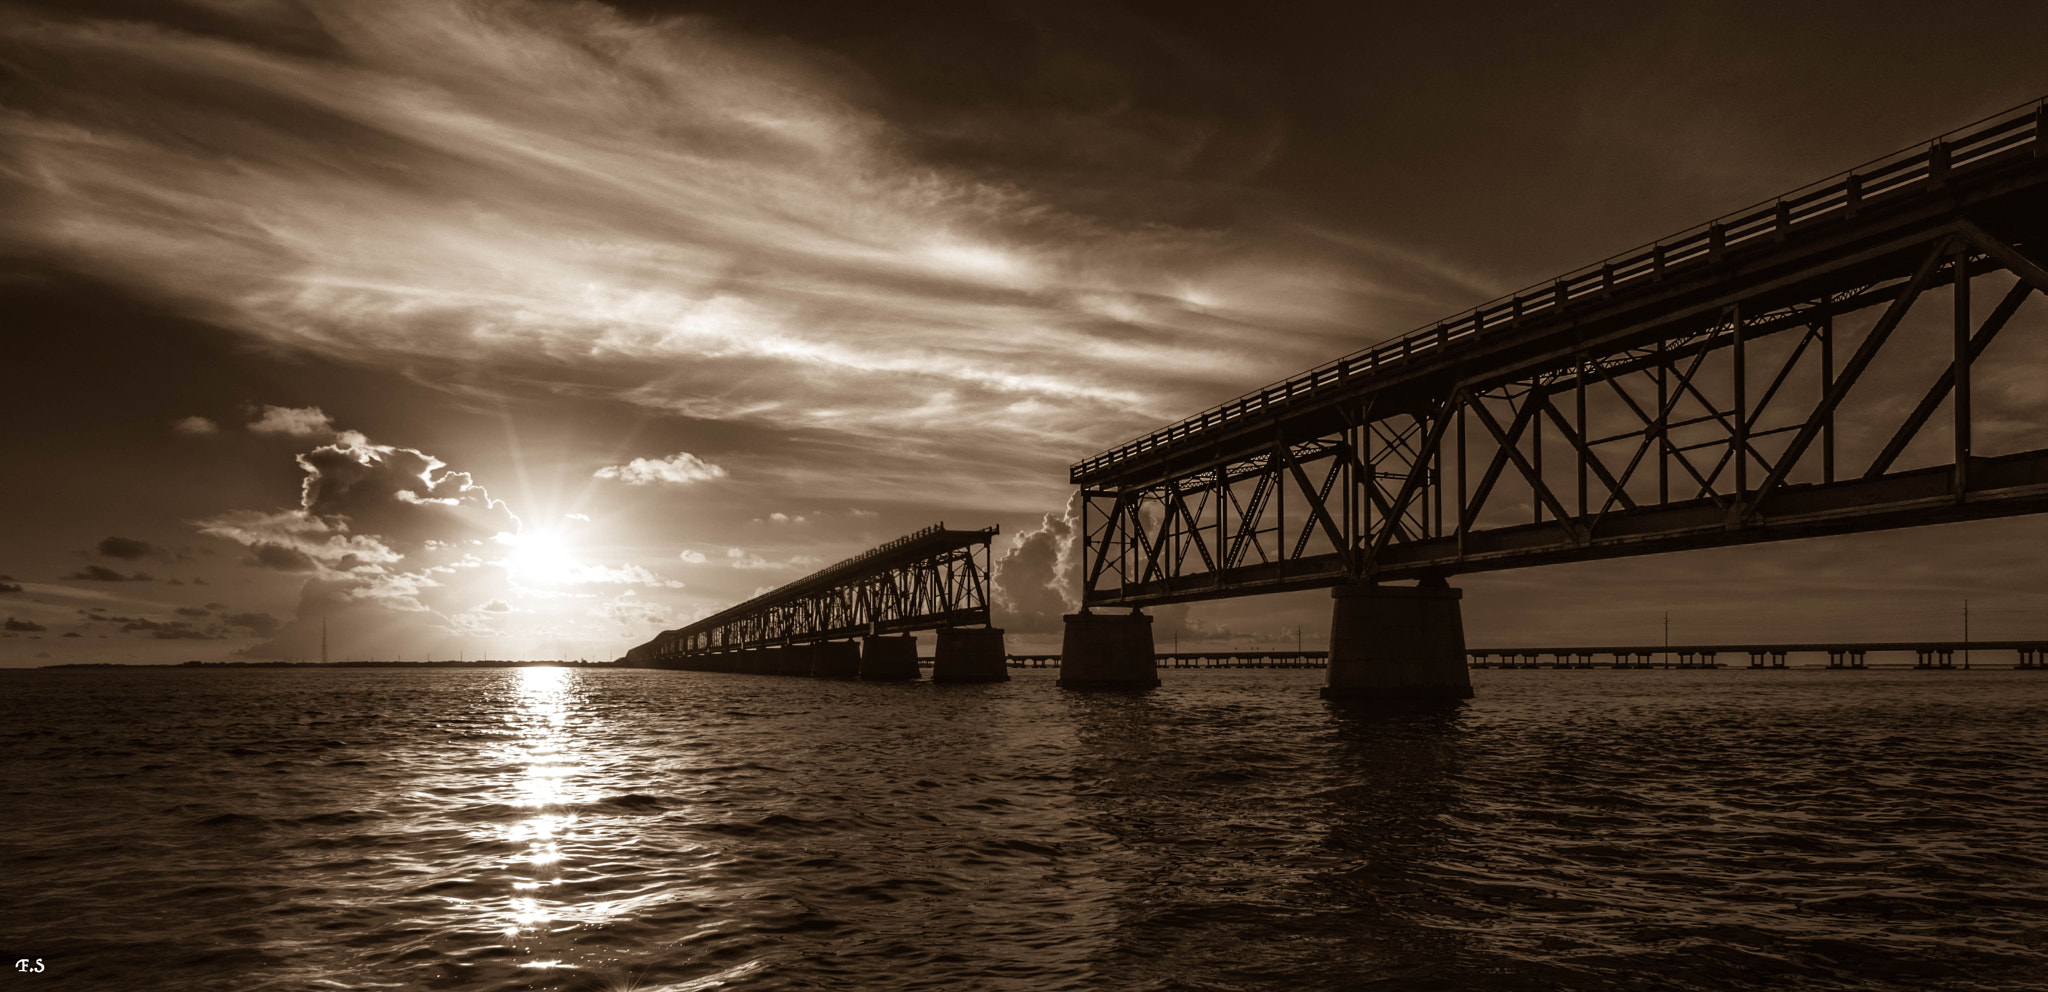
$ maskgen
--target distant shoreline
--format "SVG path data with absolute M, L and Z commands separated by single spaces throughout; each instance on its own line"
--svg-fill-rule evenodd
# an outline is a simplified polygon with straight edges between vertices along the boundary
M 488 668 L 492 669 L 536 667 L 620 667 L 616 661 L 540 661 L 480 660 L 476 661 L 423 661 L 413 662 L 391 661 L 292 662 L 284 661 L 216 662 L 190 661 L 172 664 L 72 663 L 37 666 L 37 670 L 122 668 L 155 669 L 229 668 L 234 669 L 259 668 Z

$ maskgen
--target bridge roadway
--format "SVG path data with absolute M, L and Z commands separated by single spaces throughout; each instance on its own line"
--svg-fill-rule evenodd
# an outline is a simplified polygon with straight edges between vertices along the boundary
M 1081 489 L 1082 612 L 1069 617 L 1063 675 L 1077 684 L 1147 684 L 1156 680 L 1145 606 L 1314 588 L 1334 589 L 1328 697 L 1469 696 L 1458 591 L 1447 579 L 1465 573 L 2048 511 L 2048 424 L 1977 431 L 1971 371 L 1979 362 L 2026 361 L 2021 349 L 1992 346 L 2048 279 L 2048 144 L 2043 141 L 2044 102 L 2036 102 L 1537 285 L 1263 388 L 1072 465 L 1069 479 Z
M 1007 681 L 1003 631 L 990 625 L 989 547 L 999 528 L 948 530 L 941 523 L 902 537 L 678 629 L 666 631 L 629 651 L 622 661 L 633 666 L 760 674 L 813 675 L 892 680 L 920 677 L 914 630 L 936 630 L 933 681 Z
M 1587 668 L 1720 667 L 1719 655 L 1747 656 L 1749 669 L 1784 668 L 1789 654 L 1826 654 L 1828 669 L 1867 669 L 1866 654 L 1913 652 L 1917 669 L 1946 669 L 1958 667 L 1969 668 L 1975 653 L 2015 652 L 2018 660 L 2013 668 L 2048 671 L 2048 640 L 1911 641 L 1709 644 L 1473 649 L 1466 652 L 1474 668 Z M 1613 659 L 1611 665 L 1599 666 L 1592 659 L 1605 654 Z M 1546 664 L 1539 660 L 1546 655 L 1554 660 Z M 1652 660 L 1660 656 L 1666 659 L 1661 665 Z
M 1477 648 L 1466 651 L 1471 668 L 1540 669 L 1637 668 L 1720 668 L 1720 655 L 1747 656 L 1749 669 L 1784 668 L 1789 654 L 1826 654 L 1829 669 L 1866 669 L 1868 653 L 1915 653 L 1915 669 L 1971 668 L 1973 653 L 2016 652 L 2016 669 L 2048 671 L 2048 640 L 2020 640 L 1848 642 L 1520 648 Z M 1156 654 L 1157 667 L 1178 669 L 1325 668 L 1328 655 L 1325 651 L 1224 651 Z M 1011 668 L 1058 668 L 1062 659 L 1058 654 L 1008 655 Z M 1604 654 L 1612 657 L 1612 663 L 1599 666 L 1593 659 Z

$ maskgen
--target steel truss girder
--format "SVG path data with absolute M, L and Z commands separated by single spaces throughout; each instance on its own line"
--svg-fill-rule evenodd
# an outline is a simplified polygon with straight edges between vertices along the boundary
M 990 544 L 996 528 L 965 533 L 932 527 L 675 631 L 666 631 L 640 648 L 651 661 L 781 645 L 990 623 Z
M 1650 325 L 1514 355 L 1512 361 L 1442 377 L 1435 399 L 1363 397 L 1310 437 L 1277 433 L 1267 450 L 1222 460 L 1149 483 L 1084 490 L 1084 518 L 1110 504 L 1083 533 L 1087 606 L 1137 606 L 1863 531 L 2048 510 L 2048 445 L 1995 459 L 1972 454 L 1968 370 L 2034 293 L 2048 293 L 2048 272 L 2035 255 L 2048 237 L 1994 232 L 1961 215 L 1800 274 L 1777 272 L 1761 286 L 1731 285 Z M 1854 427 L 1891 440 L 1870 466 L 1840 466 L 1835 435 L 1843 405 L 1926 293 L 1944 287 L 1954 296 L 1953 352 L 1911 412 L 1888 424 L 1863 411 Z M 1898 471 L 1892 466 L 1946 400 L 1951 408 L 1952 459 L 1949 465 Z M 2013 282 L 1979 324 L 1971 314 L 1972 283 L 1997 273 Z M 1751 353 L 1782 338 L 1786 347 L 1766 364 Z M 1875 312 L 1875 321 L 1859 335 L 1844 324 Z M 1516 506 L 1524 523 L 1500 522 Z

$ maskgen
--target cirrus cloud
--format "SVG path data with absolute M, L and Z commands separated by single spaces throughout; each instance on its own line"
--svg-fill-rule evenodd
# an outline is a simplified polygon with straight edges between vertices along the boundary
M 213 34 L 139 9 L 116 19 L 22 13 L 0 24 L 13 106 L 0 125 L 13 164 L 0 181 L 27 208 L 0 218 L 0 234 L 120 283 L 167 291 L 266 345 L 412 372 L 453 389 L 517 367 L 521 381 L 564 393 L 596 391 L 648 409 L 757 428 L 786 445 L 814 438 L 871 451 L 881 441 L 906 466 L 943 458 L 975 467 L 923 486 L 1046 497 L 1064 488 L 1046 467 L 1327 356 L 1333 339 L 1355 343 L 1376 302 L 1415 306 L 1416 285 L 1441 286 L 1404 266 L 1369 275 L 1279 214 L 1253 225 L 1193 223 L 1242 191 L 1186 174 L 1216 134 L 1215 121 L 1147 112 L 1091 120 L 1088 146 L 1121 148 L 1113 173 L 1066 182 L 990 172 L 983 160 L 933 154 L 969 127 L 996 145 L 1042 145 L 1046 126 L 1073 127 L 1071 117 L 930 120 L 849 70 L 843 57 L 777 36 L 751 37 L 708 17 L 643 18 L 600 4 L 439 0 L 310 0 L 300 27 L 287 30 L 251 5 L 213 5 Z M 300 418 L 257 421 L 289 434 L 332 429 L 315 407 Z M 678 481 L 672 469 L 606 467 L 641 484 Z

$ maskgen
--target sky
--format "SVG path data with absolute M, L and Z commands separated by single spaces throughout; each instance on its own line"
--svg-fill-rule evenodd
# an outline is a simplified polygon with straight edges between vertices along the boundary
M 1293 4 L 1217 7 L 1177 3 L 738 3 L 163 0 L 99 3 L 0 4 L 0 309 L 6 316 L 0 504 L 0 665 L 318 658 L 394 658 L 601 658 L 923 525 L 998 526 L 997 618 L 1017 651 L 1052 650 L 1078 594 L 1063 566 L 1071 462 L 1290 373 L 2048 93 L 2048 9 L 2036 3 L 1778 3 Z M 1677 638 L 1953 637 L 1968 597 L 1976 636 L 2048 636 L 2043 521 L 2022 519 L 1461 577 L 1469 642 L 1646 640 L 1670 620 Z M 1159 610 L 1161 650 L 1324 641 L 1329 596 L 1305 592 Z

